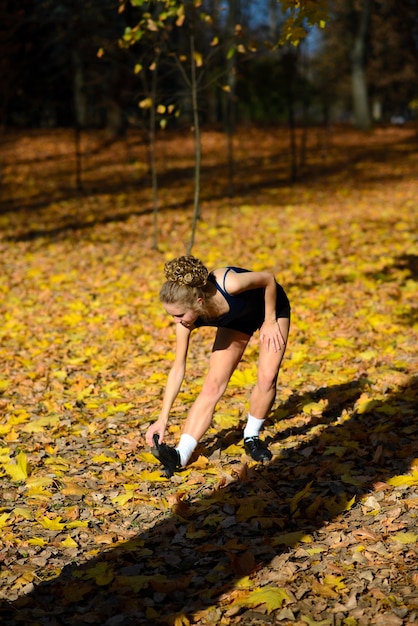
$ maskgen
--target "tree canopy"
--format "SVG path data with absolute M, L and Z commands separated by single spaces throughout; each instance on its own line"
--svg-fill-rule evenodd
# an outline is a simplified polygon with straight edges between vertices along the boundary
M 286 119 L 288 112 L 283 97 L 286 87 L 286 69 L 290 62 L 299 80 L 303 76 L 297 114 L 308 100 L 312 121 L 322 121 L 324 106 L 331 108 L 335 119 L 349 119 L 353 108 L 348 97 L 354 32 L 365 1 L 341 0 L 334 3 L 290 0 L 282 2 L 263 0 L 230 1 L 221 5 L 210 0 L 200 3 L 161 0 L 151 3 L 141 1 L 89 0 L 74 2 L 67 0 L 24 0 L 19 4 L 3 1 L 0 6 L 2 37 L 2 71 L 0 75 L 0 112 L 2 126 L 50 127 L 78 125 L 86 127 L 107 127 L 114 135 L 123 132 L 127 125 L 142 125 L 147 115 L 146 107 L 137 107 L 149 98 L 146 76 L 153 70 L 153 54 L 159 53 L 158 87 L 161 121 L 177 124 L 183 119 L 190 119 L 188 99 L 185 95 L 183 69 L 189 51 L 186 45 L 186 30 L 194 26 L 195 60 L 200 73 L 205 73 L 206 79 L 200 90 L 199 111 L 203 122 L 218 123 L 225 118 L 225 94 L 233 85 L 237 119 L 260 119 L 271 123 Z M 364 51 L 358 59 L 364 69 L 370 112 L 381 110 L 379 119 L 384 120 L 400 112 L 406 117 L 411 114 L 408 104 L 416 98 L 418 44 L 417 6 L 415 0 L 386 1 L 371 0 L 365 27 Z M 175 119 L 168 113 L 168 106 L 182 115 Z M 294 64 L 288 48 L 298 50 Z M 264 74 L 262 85 L 252 78 Z

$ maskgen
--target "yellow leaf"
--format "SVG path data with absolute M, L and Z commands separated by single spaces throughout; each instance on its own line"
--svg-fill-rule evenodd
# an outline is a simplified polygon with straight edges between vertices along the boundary
M 49 530 L 61 530 L 65 528 L 65 523 L 59 521 L 63 518 L 59 517 L 53 519 L 49 519 L 49 518 L 45 516 L 40 520 L 38 520 L 42 527 Z
M 342 576 L 336 576 L 331 574 L 327 574 L 324 578 L 324 583 L 337 590 L 342 590 L 346 589 L 346 585 L 342 582 L 343 578 Z
M 153 454 L 152 454 L 148 452 L 144 451 L 140 453 L 139 452 L 138 457 L 139 459 L 147 463 L 155 463 L 156 459 Z
M 354 344 L 354 340 L 350 338 L 340 337 L 336 337 L 334 340 L 334 345 L 338 345 L 344 347 L 352 347 Z
M 114 406 L 112 406 L 108 407 L 107 412 L 108 415 L 113 415 L 117 413 L 124 413 L 128 411 L 135 406 L 133 403 L 121 403 Z
M 413 474 L 399 475 L 395 476 L 387 480 L 387 484 L 395 487 L 400 486 L 413 486 L 418 485 L 418 470 L 411 473 Z
M 7 390 L 10 384 L 10 380 L 0 379 L 0 393 L 2 393 Z
M 46 500 L 52 497 L 52 492 L 43 489 L 43 487 L 36 487 L 28 489 L 27 494 L 28 497 L 37 498 L 41 499 Z
M 297 349 L 293 350 L 290 356 L 291 361 L 295 364 L 296 364 L 307 361 L 306 360 L 308 349 L 302 348 L 301 349 Z
M 83 389 L 79 390 L 76 397 L 77 401 L 80 402 L 84 401 L 85 399 L 93 393 L 94 389 L 94 385 L 89 385 Z
M 291 498 L 290 505 L 290 509 L 292 513 L 296 510 L 299 502 L 312 491 L 311 490 L 312 481 L 310 481 L 302 490 L 298 492 Z
M 327 446 L 324 451 L 324 455 L 330 455 L 339 457 L 343 457 L 347 452 L 347 448 L 343 446 Z
M 354 497 L 352 498 L 347 502 L 345 506 L 345 510 L 350 510 L 352 508 L 356 501 L 356 496 L 352 496 Z
M 382 403 L 377 407 L 377 411 L 384 414 L 389 416 L 394 415 L 398 412 L 398 407 L 394 406 L 389 405 L 391 404 L 386 403 Z
M 187 617 L 183 612 L 182 614 L 176 615 L 174 619 L 173 626 L 190 626 L 190 622 Z
M 58 414 L 53 416 L 46 416 L 30 422 L 22 427 L 22 431 L 29 433 L 39 433 L 43 431 L 47 428 L 53 427 L 59 423 L 59 418 Z
M 224 450 L 224 452 L 225 454 L 230 455 L 241 455 L 243 452 L 243 447 L 239 445 L 235 444 L 233 444 Z
M 78 548 L 78 544 L 69 536 L 67 536 L 65 540 L 61 541 L 61 545 L 66 548 Z
M 61 493 L 66 496 L 80 496 L 85 495 L 86 491 L 87 490 L 79 486 L 74 483 L 65 483 L 66 486 L 61 490 Z
M 196 51 L 194 53 L 194 60 L 197 67 L 201 67 L 203 64 L 203 59 L 202 54 Z
M 288 547 L 292 547 L 304 539 L 307 535 L 302 531 L 292 531 L 294 532 L 284 533 L 285 534 L 275 536 L 271 541 L 272 545 L 276 546 L 279 545 L 285 545 Z
M 63 316 L 62 319 L 63 323 L 73 327 L 77 326 L 83 321 L 83 317 L 81 313 L 76 312 L 72 312 Z
M 22 452 L 20 452 L 17 457 L 17 464 L 25 478 L 27 478 L 29 474 L 29 468 L 26 455 Z
M 133 499 L 133 493 L 131 492 L 127 493 L 121 494 L 112 498 L 112 502 L 119 505 L 124 506 L 128 502 Z
M 2 513 L 4 514 L 0 515 L 0 528 L 4 528 L 3 527 L 8 525 L 9 514 L 7 513 Z
M 364 351 L 359 353 L 359 357 L 363 359 L 364 360 L 369 361 L 379 356 L 379 354 L 376 350 L 370 349 Z
M 0 435 L 2 435 L 4 441 L 11 442 L 19 441 L 18 440 L 19 438 L 14 428 L 9 425 L 7 425 L 6 429 L 4 429 L 0 428 Z
M 322 399 L 322 401 L 316 402 L 311 402 L 307 403 L 303 406 L 302 411 L 304 414 L 311 415 L 321 415 L 325 407 L 325 403 Z
M 315 580 L 314 580 L 311 588 L 313 593 L 320 596 L 328 598 L 337 598 L 338 596 L 337 592 L 329 585 L 321 583 Z
M 238 522 L 246 521 L 253 518 L 257 518 L 259 515 L 259 508 L 260 510 L 259 502 L 255 501 L 250 501 L 246 503 L 245 498 L 243 502 L 239 507 L 236 513 L 236 518 Z
M 29 470 L 26 455 L 22 452 L 20 452 L 17 457 L 17 463 L 15 464 L 9 463 L 2 466 L 6 472 L 12 479 L 17 482 L 21 482 L 25 480 L 28 476 Z
M 102 562 L 98 562 L 95 566 L 84 571 L 75 572 L 74 575 L 75 578 L 80 578 L 86 580 L 95 580 L 96 584 L 100 586 L 104 586 L 109 584 L 113 580 L 114 576 L 113 568 L 111 566 L 108 562 Z
M 13 584 L 13 588 L 15 589 L 21 586 L 24 586 L 33 581 L 35 577 L 35 572 L 33 571 L 25 571 L 24 573 L 15 580 Z
M 368 412 L 374 408 L 378 403 L 377 400 L 372 398 L 368 397 L 368 395 L 364 393 L 360 397 L 357 403 L 356 404 L 356 412 L 359 414 L 363 414 Z
M 52 484 L 53 482 L 53 478 L 48 476 L 44 476 L 40 477 L 32 477 L 28 478 L 27 483 L 26 483 L 28 487 L 33 488 L 46 487 Z
M 167 377 L 166 374 L 165 374 L 158 372 L 154 372 L 154 373 L 150 375 L 149 380 L 152 382 L 160 382 L 165 381 Z
M 18 507 L 16 507 L 12 512 L 14 516 L 18 517 L 22 517 L 27 520 L 31 520 L 32 519 L 32 515 L 31 510 Z
M 144 109 L 148 109 L 152 107 L 153 103 L 153 102 L 152 98 L 146 98 L 139 102 L 138 107 Z
M 207 467 L 209 462 L 207 458 L 203 455 L 200 455 L 197 460 L 192 463 L 191 467 L 195 469 L 202 469 Z
M 235 370 L 230 379 L 229 384 L 231 386 L 235 386 L 242 387 L 256 383 L 257 375 L 255 368 L 247 368 L 243 370 Z
M 112 463 L 119 462 L 119 460 L 113 457 L 109 457 L 105 455 L 102 452 L 102 454 L 94 456 L 92 459 L 93 462 L 98 463 Z
M 234 588 L 239 589 L 247 589 L 253 587 L 253 582 L 248 575 L 244 577 L 239 579 L 234 583 Z
M 137 476 L 140 481 L 155 482 L 165 481 L 169 479 L 162 476 L 161 471 L 160 469 L 151 472 L 146 470 L 142 472 Z
M 216 413 L 214 418 L 214 422 L 217 428 L 221 429 L 236 428 L 239 418 L 237 415 L 231 414 L 231 412 L 225 413 L 220 411 Z
M 400 532 L 390 537 L 393 541 L 397 541 L 403 544 L 415 543 L 418 539 L 418 534 L 412 533 L 414 532 Z
M 69 529 L 81 527 L 88 527 L 89 523 L 87 520 L 76 520 L 71 522 L 70 522 L 65 525 L 67 529 Z
M 45 539 L 34 537 L 36 538 L 31 538 L 27 540 L 27 543 L 30 545 L 39 546 L 43 546 L 47 544 L 48 543 Z
M 281 608 L 286 601 L 290 601 L 290 598 L 285 589 L 279 587 L 269 586 L 257 588 L 246 597 L 247 598 L 237 600 L 234 604 L 237 604 L 241 606 L 245 606 L 256 607 L 261 605 L 265 605 L 268 613 Z
M 29 414 L 24 410 L 17 410 L 9 419 L 9 423 L 13 425 L 21 424 L 22 423 L 27 422 L 29 418 Z

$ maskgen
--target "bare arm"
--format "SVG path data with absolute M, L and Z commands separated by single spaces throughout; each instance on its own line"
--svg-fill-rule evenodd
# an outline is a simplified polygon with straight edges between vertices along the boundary
M 147 444 L 151 446 L 153 443 L 153 437 L 156 432 L 159 436 L 159 442 L 162 442 L 168 421 L 169 415 L 174 402 L 180 390 L 184 378 L 185 372 L 187 355 L 191 330 L 185 327 L 180 324 L 176 324 L 176 354 L 175 359 L 168 375 L 167 381 L 164 393 L 161 411 L 158 420 L 149 427 L 145 436 Z

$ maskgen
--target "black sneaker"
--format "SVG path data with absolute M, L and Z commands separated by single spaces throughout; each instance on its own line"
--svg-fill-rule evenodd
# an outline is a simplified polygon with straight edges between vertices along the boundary
M 181 464 L 179 452 L 174 448 L 167 445 L 163 443 L 161 444 L 158 443 L 159 437 L 157 433 L 153 438 L 155 446 L 156 447 L 151 449 L 152 453 L 159 461 L 163 467 L 163 475 L 168 478 L 172 476 L 176 470 L 181 468 Z
M 260 440 L 258 436 L 248 437 L 244 439 L 244 446 L 245 450 L 252 458 L 254 460 L 258 462 L 264 462 L 269 461 L 272 457 L 272 453 L 268 450 L 267 446 L 264 442 Z

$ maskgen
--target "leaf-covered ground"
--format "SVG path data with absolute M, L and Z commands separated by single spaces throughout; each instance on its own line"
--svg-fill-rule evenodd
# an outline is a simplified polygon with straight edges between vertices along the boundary
M 269 465 L 257 466 L 244 454 L 240 433 L 256 368 L 256 336 L 218 408 L 213 424 L 190 466 L 172 479 L 161 479 L 157 464 L 144 444 L 146 427 L 158 414 L 165 378 L 173 358 L 174 332 L 157 299 L 165 259 L 184 253 L 190 236 L 193 189 L 193 141 L 187 134 L 162 136 L 158 147 L 160 179 L 159 250 L 153 249 L 154 223 L 145 144 L 137 132 L 118 142 L 109 142 L 98 132 L 82 136 L 83 192 L 75 192 L 75 163 L 71 132 L 11 133 L 2 138 L 0 273 L 1 309 L 0 435 L 1 623 L 5 626 L 192 624 L 396 626 L 418 622 L 417 258 L 418 139 L 414 129 L 405 127 L 359 134 L 341 127 L 326 136 L 318 129 L 309 131 L 307 157 L 298 183 L 290 184 L 287 130 L 242 128 L 236 137 L 235 196 L 229 199 L 225 141 L 217 131 L 203 133 L 202 214 L 193 251 L 212 267 L 228 264 L 272 269 L 291 297 L 293 316 L 289 346 L 279 381 L 277 405 L 264 433 L 275 455 Z M 213 339 L 213 329 L 204 329 L 193 336 L 187 377 L 173 414 L 167 441 L 176 441 L 185 414 L 199 390 Z

